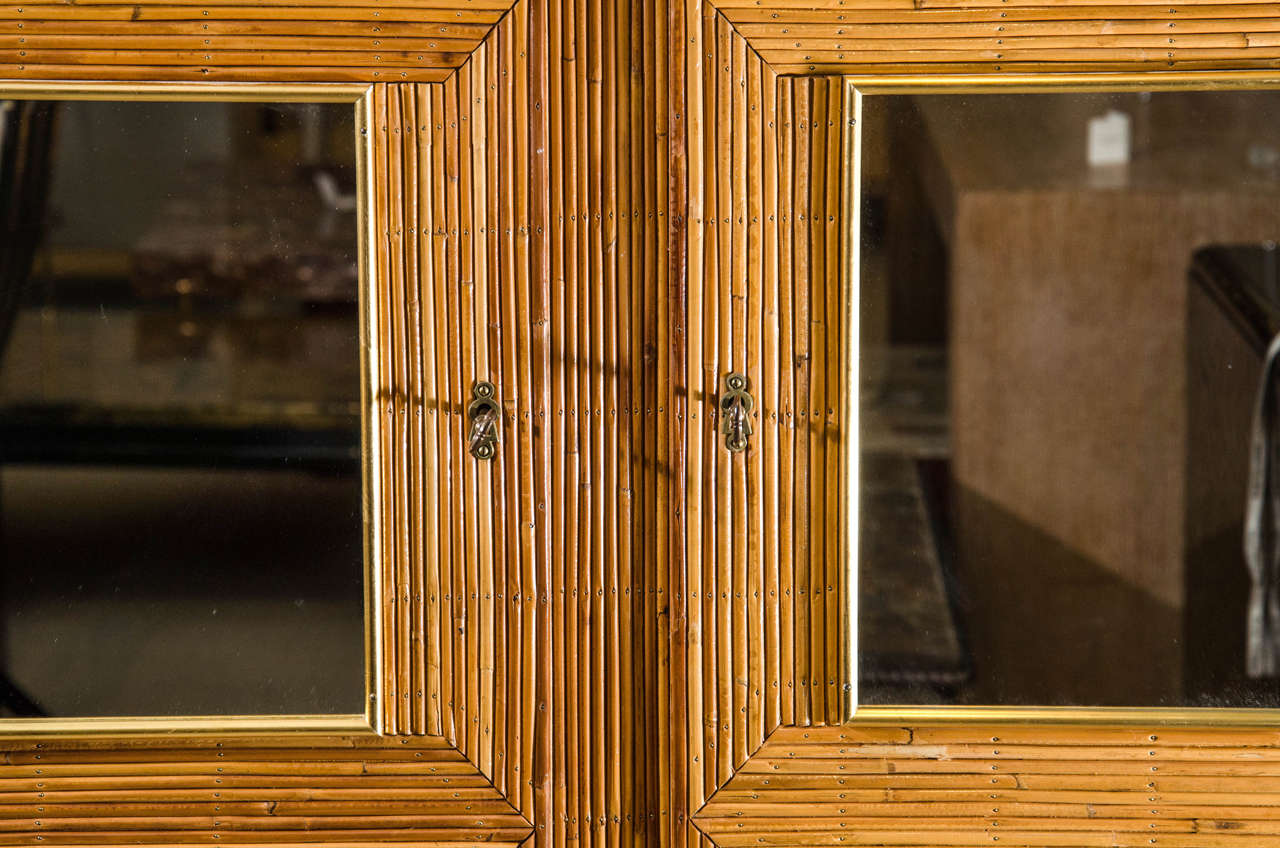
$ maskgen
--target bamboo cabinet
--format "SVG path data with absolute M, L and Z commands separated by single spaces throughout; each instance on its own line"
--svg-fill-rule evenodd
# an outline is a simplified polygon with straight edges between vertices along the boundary
M 4 87 L 24 93 L 109 82 L 108 95 L 251 92 L 259 85 L 334 92 L 359 103 L 367 138 L 369 406 L 372 643 L 369 713 L 340 721 L 65 724 L 13 730 L 0 744 L 0 842 L 30 844 L 450 844 L 476 841 L 544 845 L 1280 845 L 1280 719 L 1271 713 L 1209 725 L 1194 714 L 865 710 L 850 718 L 849 470 L 852 221 L 852 160 L 842 159 L 862 92 L 951 87 L 1246 84 L 1280 81 L 1280 8 L 1259 2 L 1085 5 L 1065 0 L 433 0 L 34 2 L 0 7 Z M 477 380 L 495 385 L 497 439 L 491 460 L 470 455 L 470 409 Z M 724 446 L 726 374 L 748 376 L 750 449 L 735 453 Z

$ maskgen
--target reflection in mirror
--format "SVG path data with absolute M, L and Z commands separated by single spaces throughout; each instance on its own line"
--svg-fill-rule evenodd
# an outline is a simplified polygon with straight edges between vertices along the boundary
M 0 675 L 0 715 L 63 717 L 363 713 L 364 650 L 355 112 L 352 104 L 0 101 Z
M 1270 342 L 1280 328 L 1280 285 L 1275 241 L 1280 238 L 1280 93 L 1215 91 L 1184 93 L 957 94 L 868 96 L 864 102 L 861 261 L 861 476 L 859 686 L 862 704 L 1280 707 L 1280 459 L 1280 392 L 1261 380 Z M 1252 499 L 1256 533 L 1245 534 Z M 1263 446 L 1251 471 L 1252 440 Z

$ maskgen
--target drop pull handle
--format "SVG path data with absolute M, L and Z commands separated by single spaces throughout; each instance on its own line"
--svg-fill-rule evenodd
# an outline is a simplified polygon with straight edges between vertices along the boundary
M 489 460 L 495 457 L 500 417 L 500 407 L 495 399 L 496 387 L 490 382 L 481 380 L 475 383 L 473 389 L 473 399 L 468 408 L 468 417 L 470 422 L 469 443 L 469 451 L 476 459 Z
M 753 432 L 751 418 L 754 408 L 754 399 L 748 391 L 748 381 L 745 375 L 735 372 L 727 375 L 725 381 L 725 390 L 720 398 L 721 430 L 725 445 L 730 451 L 736 453 L 744 451 L 749 446 L 749 438 Z

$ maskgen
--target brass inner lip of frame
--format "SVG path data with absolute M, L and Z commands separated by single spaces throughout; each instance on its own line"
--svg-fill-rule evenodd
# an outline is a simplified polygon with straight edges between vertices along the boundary
M 6 718 L 0 719 L 0 739 L 65 737 L 90 738 L 252 736 L 368 736 L 379 732 L 382 657 L 380 604 L 375 601 L 382 568 L 379 556 L 383 529 L 380 501 L 381 485 L 375 460 L 381 450 L 372 406 L 379 377 L 375 352 L 384 342 L 377 330 L 377 293 L 374 244 L 372 86 L 365 84 L 262 83 L 160 83 L 0 81 L 0 98 L 13 100 L 297 102 L 349 103 L 354 110 L 357 187 L 358 310 L 361 386 L 361 478 L 363 510 L 364 712 L 358 714 Z
M 1273 70 L 1256 71 L 1169 71 L 958 74 L 916 75 L 843 75 L 845 115 L 842 156 L 842 317 L 847 321 L 842 343 L 842 367 L 847 376 L 842 408 L 854 436 L 843 444 L 841 464 L 842 542 L 841 667 L 842 716 L 846 725 L 957 724 L 971 725 L 1042 724 L 1107 726 L 1162 725 L 1201 727 L 1280 728 L 1280 708 L 1165 707 L 1003 706 L 994 705 L 950 706 L 892 705 L 858 706 L 857 658 L 858 488 L 861 434 L 857 403 L 859 372 L 858 302 L 860 289 L 861 97 L 894 94 L 982 94 L 1153 91 L 1208 91 L 1280 89 L 1280 76 Z

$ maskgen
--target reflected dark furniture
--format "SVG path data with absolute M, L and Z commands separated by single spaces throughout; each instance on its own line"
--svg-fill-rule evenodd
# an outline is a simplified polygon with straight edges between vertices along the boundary
M 31 101 L 0 101 L 0 354 L 2 358 L 13 328 L 42 231 L 48 188 L 55 113 L 54 103 Z M 19 716 L 37 716 L 45 714 L 41 707 L 18 687 L 5 672 L 0 671 L 0 706 Z M 0 432 L 0 444 L 8 444 L 7 434 Z M 0 657 L 4 646 L 0 642 Z
M 1280 279 L 1276 276 L 1280 251 L 1260 245 L 1212 246 L 1196 251 L 1190 267 L 1187 320 L 1187 430 L 1185 535 L 1186 539 L 1185 689 L 1189 699 L 1203 701 L 1207 692 L 1236 693 L 1241 704 L 1277 690 L 1276 680 L 1250 680 L 1245 673 L 1246 614 L 1250 585 L 1242 544 L 1253 410 L 1266 348 L 1280 328 Z

